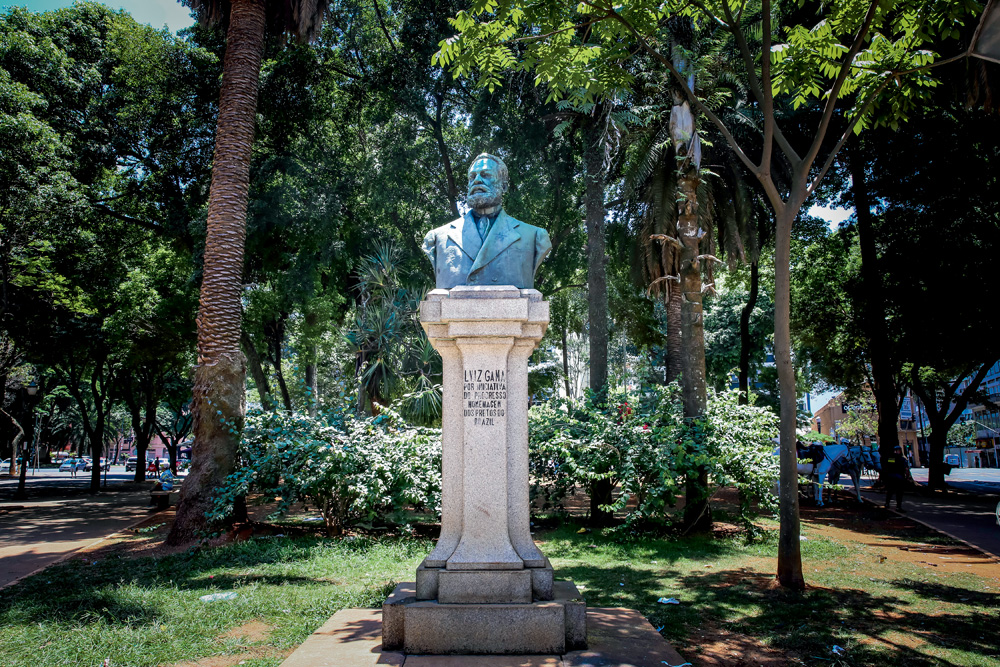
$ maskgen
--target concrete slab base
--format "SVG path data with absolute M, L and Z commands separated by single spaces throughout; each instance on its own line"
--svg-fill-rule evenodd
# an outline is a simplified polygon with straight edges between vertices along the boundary
M 339 611 L 286 659 L 280 667 L 366 667 L 390 665 L 400 667 L 617 667 L 679 667 L 686 662 L 655 630 L 644 617 L 635 610 L 616 608 L 591 608 L 586 610 L 589 649 L 556 655 L 406 655 L 401 652 L 382 651 L 382 611 L 370 609 L 347 609 Z

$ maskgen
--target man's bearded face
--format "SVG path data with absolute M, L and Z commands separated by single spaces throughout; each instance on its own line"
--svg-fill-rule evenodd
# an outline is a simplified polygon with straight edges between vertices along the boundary
M 468 185 L 467 204 L 474 209 L 485 209 L 501 205 L 504 190 L 497 165 L 494 161 L 487 158 L 481 158 L 476 160 L 470 168 L 468 174 Z

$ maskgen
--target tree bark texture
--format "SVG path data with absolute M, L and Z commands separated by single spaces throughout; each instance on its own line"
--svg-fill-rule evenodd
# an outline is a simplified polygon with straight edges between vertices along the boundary
M 707 405 L 703 316 L 700 241 L 704 233 L 698 223 L 698 202 L 697 193 L 699 178 L 697 167 L 686 161 L 678 180 L 678 230 L 682 246 L 681 250 L 679 295 L 681 315 L 682 371 L 682 396 L 685 420 L 691 422 L 705 416 Z M 687 531 L 704 531 L 712 528 L 708 504 L 708 472 L 702 468 L 687 477 L 684 520 Z
M 798 202 L 788 202 L 777 213 L 775 261 L 775 283 L 774 350 L 779 382 L 780 412 L 779 534 L 777 580 L 783 587 L 800 590 L 805 588 L 801 559 L 797 461 L 795 445 L 797 404 L 794 369 L 792 364 L 790 338 L 790 245 L 792 225 L 800 206 Z
M 237 449 L 245 415 L 245 361 L 240 349 L 241 319 L 241 296 L 250 164 L 254 132 L 259 76 L 265 37 L 265 9 L 263 0 L 232 0 L 221 88 L 212 179 L 209 199 L 204 268 L 198 320 L 198 362 L 193 393 L 194 445 L 191 470 L 182 487 L 175 521 L 166 542 L 175 545 L 195 540 L 206 526 L 206 513 L 212 508 L 212 495 L 234 469 Z
M 585 198 L 588 262 L 588 306 L 590 358 L 589 369 L 589 387 L 602 402 L 606 399 L 608 368 L 608 301 L 606 271 L 604 185 L 604 157 L 602 128 L 598 117 L 591 117 L 587 122 L 585 136 Z M 614 517 L 610 513 L 600 509 L 600 504 L 611 504 L 613 491 L 610 480 L 597 480 L 592 484 L 590 511 L 592 525 L 600 526 L 609 524 Z
M 749 403 L 749 380 L 751 348 L 750 327 L 750 320 L 759 295 L 759 262 L 755 260 L 750 263 L 750 289 L 747 302 L 741 312 L 740 319 L 740 342 L 739 379 L 739 403 L 745 405 Z
M 588 262 L 588 303 L 590 364 L 590 389 L 596 393 L 604 391 L 607 383 L 608 369 L 608 327 L 607 323 L 608 303 L 606 264 L 604 188 L 604 153 L 602 143 L 602 131 L 597 119 L 591 119 L 588 124 L 585 154 L 586 171 L 585 198 Z
M 667 345 L 666 373 L 665 380 L 668 383 L 676 381 L 680 379 L 683 367 L 683 350 L 681 329 L 682 312 L 680 293 L 680 288 L 670 288 L 665 305 L 666 309 L 667 329 L 666 339 Z
M 855 142 L 848 155 L 857 221 L 861 259 L 861 277 L 863 289 L 863 319 L 873 384 L 872 388 L 878 414 L 878 435 L 879 451 L 882 457 L 890 456 L 898 442 L 898 418 L 897 387 L 893 371 L 886 315 L 885 300 L 874 235 L 874 222 L 864 166 L 864 157 L 859 144 Z

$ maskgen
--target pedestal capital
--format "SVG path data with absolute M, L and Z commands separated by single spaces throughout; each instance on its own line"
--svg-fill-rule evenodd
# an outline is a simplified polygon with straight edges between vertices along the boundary
M 432 290 L 420 305 L 420 321 L 431 342 L 436 345 L 436 340 L 472 337 L 508 337 L 538 340 L 544 335 L 549 319 L 549 303 L 543 300 L 541 293 L 533 289 L 519 289 L 512 286 L 459 286 L 449 290 L 441 289 Z

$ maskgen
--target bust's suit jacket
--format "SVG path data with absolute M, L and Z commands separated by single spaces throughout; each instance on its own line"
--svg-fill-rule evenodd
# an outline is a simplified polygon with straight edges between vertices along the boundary
M 511 285 L 524 289 L 533 288 L 534 273 L 552 247 L 546 230 L 516 220 L 501 210 L 485 240 L 481 240 L 471 212 L 466 212 L 464 216 L 431 231 L 424 238 L 423 249 L 430 259 L 434 269 L 437 288 L 449 289 L 461 285 Z

